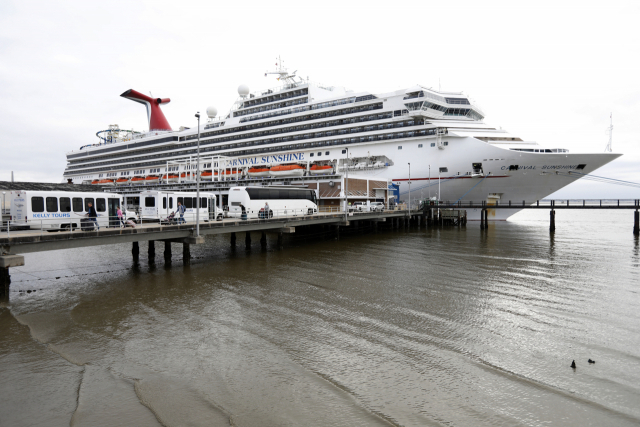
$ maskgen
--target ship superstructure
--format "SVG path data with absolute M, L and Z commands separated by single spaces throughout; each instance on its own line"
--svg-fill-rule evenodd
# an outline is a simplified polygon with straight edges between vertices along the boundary
M 241 181 L 282 177 L 290 171 L 291 176 L 316 178 L 324 173 L 342 177 L 348 171 L 349 176 L 386 179 L 400 185 L 400 200 L 409 190 L 409 170 L 411 170 L 411 190 L 416 198 L 433 196 L 452 201 L 539 200 L 573 181 L 563 175 L 568 171 L 590 172 L 615 159 L 619 154 L 573 154 L 562 148 L 541 146 L 486 124 L 483 112 L 474 101 L 462 93 L 438 91 L 418 85 L 384 94 L 356 93 L 341 88 L 316 84 L 289 73 L 282 66 L 274 72 L 283 85 L 251 94 L 246 86 L 239 87 L 239 97 L 226 116 L 218 118 L 216 109 L 208 109 L 209 120 L 200 127 L 201 180 L 232 185 Z M 110 138 L 68 153 L 64 177 L 75 183 L 130 186 L 170 184 L 195 185 L 195 161 L 198 132 L 197 128 L 172 130 L 159 107 L 169 99 L 152 99 L 130 89 L 121 95 L 147 105 L 150 131 L 145 133 L 125 132 L 123 138 L 116 132 Z M 492 219 L 504 219 L 516 211 L 496 210 Z

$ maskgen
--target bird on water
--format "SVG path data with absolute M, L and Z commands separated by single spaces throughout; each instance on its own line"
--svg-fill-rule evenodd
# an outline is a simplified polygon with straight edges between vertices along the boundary
M 574 361 L 573 359 L 571 366 L 571 368 L 576 369 L 575 359 Z
M 595 361 L 591 359 L 588 359 L 588 363 L 591 364 L 595 364 Z

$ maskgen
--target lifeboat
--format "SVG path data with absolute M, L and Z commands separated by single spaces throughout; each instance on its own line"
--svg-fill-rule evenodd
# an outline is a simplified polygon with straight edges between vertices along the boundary
M 237 178 L 242 176 L 243 174 L 242 170 L 234 169 L 228 169 L 221 172 L 221 175 L 226 178 L 226 177 Z
M 145 182 L 145 177 L 138 176 L 134 176 L 131 180 L 131 183 L 134 184 L 144 184 Z
M 251 177 L 268 177 L 270 174 L 270 169 L 267 167 L 253 167 L 248 170 L 248 175 Z
M 201 179 L 204 180 L 210 181 L 213 179 L 214 173 L 211 171 L 203 171 L 201 174 Z M 217 175 L 217 173 L 214 174 Z
M 128 178 L 118 178 L 115 183 L 117 185 L 125 185 L 129 183 L 130 179 Z
M 177 174 L 166 174 L 162 176 L 162 181 L 165 182 L 177 182 L 179 177 L 178 176 Z
M 90 183 L 93 185 L 98 184 L 98 181 L 100 180 L 95 179 Z
M 310 174 L 316 175 L 325 174 L 331 174 L 333 171 L 333 167 L 330 165 L 312 165 L 309 170 Z
M 280 165 L 278 166 L 271 167 L 270 172 L 271 176 L 304 176 L 304 167 L 297 165 Z
M 159 182 L 159 176 L 155 175 L 148 175 L 150 176 L 146 176 L 144 180 L 145 184 L 154 184 Z
M 182 180 L 195 182 L 197 179 L 197 174 L 194 170 L 193 172 L 184 172 L 180 174 L 180 177 Z
M 114 180 L 108 179 L 101 179 L 103 180 L 98 180 L 95 184 L 103 186 L 113 186 L 114 184 Z

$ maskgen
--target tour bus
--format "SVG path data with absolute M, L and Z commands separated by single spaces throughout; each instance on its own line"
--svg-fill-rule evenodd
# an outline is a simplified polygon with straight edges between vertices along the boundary
M 318 212 L 316 194 L 315 190 L 300 188 L 275 188 L 253 187 L 232 187 L 229 191 L 229 216 L 241 218 L 242 208 L 243 205 L 248 218 L 269 218 L 285 216 L 307 215 L 311 215 Z M 267 203 L 269 207 L 269 212 L 265 212 L 264 209 Z
M 28 227 L 32 229 L 44 229 L 50 231 L 75 229 L 80 227 L 80 221 L 85 218 L 88 212 L 88 204 L 91 202 L 97 213 L 97 222 L 100 227 L 115 227 L 120 225 L 117 216 L 117 206 L 122 207 L 122 196 L 110 193 L 96 192 L 50 191 L 10 191 L 10 217 L 11 225 Z M 123 216 L 127 213 L 123 209 Z
M 147 190 L 139 194 L 140 205 L 139 218 L 142 221 L 160 221 L 168 217 L 172 212 L 175 213 L 175 219 L 180 218 L 176 208 L 178 202 L 185 206 L 184 220 L 188 222 L 196 222 L 197 200 L 197 192 L 180 192 L 156 190 Z M 223 219 L 223 211 L 217 206 L 216 199 L 216 195 L 212 193 L 200 192 L 200 220 L 207 222 L 214 219 L 220 221 Z

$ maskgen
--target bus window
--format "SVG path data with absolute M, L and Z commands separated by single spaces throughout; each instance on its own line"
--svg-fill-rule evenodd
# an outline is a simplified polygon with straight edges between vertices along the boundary
M 58 212 L 58 201 L 57 197 L 47 197 L 46 200 L 46 204 L 47 212 Z
M 250 199 L 258 199 L 258 191 L 259 190 L 250 188 L 246 190 L 248 195 Z
M 178 197 L 177 200 L 177 202 L 183 205 L 184 207 L 184 204 L 183 197 Z
M 185 197 L 184 200 L 185 203 L 184 204 L 185 208 L 192 208 L 193 206 L 192 202 L 192 198 L 188 197 Z
M 92 198 L 85 198 L 84 201 L 85 206 L 85 211 L 88 211 L 89 209 L 88 204 L 91 203 L 95 208 L 94 199 Z
M 63 212 L 71 212 L 71 199 L 67 197 L 60 197 L 60 211 Z
M 145 207 L 155 207 L 155 197 L 145 197 Z
M 192 199 L 192 207 L 194 208 L 198 208 L 197 199 L 198 198 L 194 197 Z
M 203 197 L 202 196 L 201 201 L 200 207 L 203 208 L 207 208 L 207 199 Z
M 42 197 L 33 197 L 31 198 L 32 212 L 44 212 L 44 198 Z
M 165 197 L 167 196 L 163 197 L 163 209 L 166 209 L 167 207 L 167 197 Z
M 173 197 L 169 197 L 169 209 L 173 209 Z
M 288 190 L 289 195 L 289 199 L 299 199 L 304 198 L 304 196 L 303 191 L 295 190 Z
M 83 212 L 83 203 L 82 198 L 74 198 L 72 199 L 73 205 L 73 211 L 76 212 Z
M 97 212 L 105 212 L 106 210 L 106 200 L 103 198 L 100 198 L 96 199 L 96 208 Z
M 257 191 L 258 199 L 270 199 L 270 190 L 268 189 L 258 189 Z

